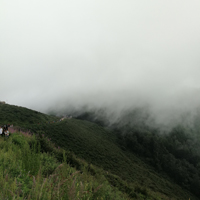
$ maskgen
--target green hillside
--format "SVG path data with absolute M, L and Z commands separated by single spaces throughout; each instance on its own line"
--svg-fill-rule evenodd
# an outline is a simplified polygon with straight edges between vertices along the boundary
M 150 165 L 160 174 L 169 176 L 172 180 L 185 189 L 190 191 L 199 197 L 200 195 L 200 128 L 199 124 L 200 114 L 200 110 L 197 109 L 192 121 L 190 117 L 186 115 L 181 118 L 181 123 L 177 123 L 172 127 L 168 126 L 168 131 L 167 132 L 162 129 L 166 127 L 156 125 L 154 120 L 151 116 L 151 113 L 145 108 L 138 108 L 121 113 L 121 118 L 114 124 L 110 128 L 118 139 L 118 146 L 122 149 L 131 152 Z M 103 120 L 102 111 L 100 116 L 95 116 L 95 112 L 88 112 L 81 114 L 78 118 L 84 119 L 105 125 L 107 120 Z
M 12 105 L 4 104 L 0 104 L 0 125 L 3 124 L 13 124 L 16 126 L 24 126 L 32 124 L 35 124 L 43 122 L 44 123 L 49 121 L 58 120 L 58 118 L 54 116 L 45 115 L 45 114 L 32 110 L 22 107 Z
M 6 122 L 12 123 L 27 129 L 31 129 L 34 133 L 39 134 L 40 138 L 41 152 L 54 153 L 58 160 L 63 160 L 56 154 L 52 148 L 48 146 L 48 140 L 52 142 L 54 146 L 65 149 L 67 153 L 67 162 L 70 166 L 82 171 L 86 170 L 91 176 L 98 176 L 99 180 L 104 179 L 114 188 L 130 199 L 177 199 L 181 200 L 188 199 L 198 199 L 182 186 L 175 183 L 173 179 L 169 177 L 166 173 L 156 171 L 154 166 L 148 164 L 142 155 L 142 160 L 137 152 L 137 155 L 129 146 L 125 145 L 124 140 L 119 140 L 119 134 L 112 130 L 107 129 L 91 122 L 75 119 L 66 119 L 61 122 L 57 121 L 58 118 L 40 113 L 24 108 L 7 105 L 0 105 L 0 123 L 2 124 Z M 54 123 L 46 123 L 53 120 L 57 122 Z M 7 114 L 6 118 L 3 117 Z M 166 163 L 168 166 L 170 163 Z
M 178 195 L 180 200 L 190 196 L 187 192 L 183 191 L 179 186 L 174 183 L 168 178 L 164 177 L 156 172 L 153 168 L 146 164 L 133 153 L 125 149 L 121 149 L 118 144 L 118 138 L 115 133 L 93 123 L 86 121 L 74 119 L 70 120 L 66 120 L 62 122 L 53 124 L 34 127 L 35 132 L 39 131 L 43 131 L 46 136 L 52 139 L 54 143 L 65 149 L 73 152 L 79 157 L 85 159 L 88 163 L 92 163 L 104 169 L 105 170 L 117 175 L 124 180 L 126 180 L 129 184 L 133 184 L 133 188 L 137 185 L 150 191 L 157 192 L 164 194 L 168 197 L 178 199 Z

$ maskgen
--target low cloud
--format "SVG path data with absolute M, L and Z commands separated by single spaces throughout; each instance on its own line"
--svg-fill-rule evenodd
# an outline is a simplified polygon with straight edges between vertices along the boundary
M 19 2 L 13 1 L 2 1 L 0 40 L 0 67 L 1 71 L 0 88 L 0 100 L 4 100 L 11 104 L 23 106 L 45 112 L 52 110 L 58 112 L 105 108 L 115 120 L 124 110 L 132 110 L 137 107 L 147 106 L 156 118 L 158 123 L 172 121 L 179 118 L 183 113 L 196 112 L 200 101 L 200 69 L 199 65 L 200 43 L 199 13 L 200 5 L 199 1 L 185 2 L 179 0 L 163 2 L 157 0 L 153 2 L 146 1 L 138 2 L 129 1 L 123 2 L 119 0 L 115 1 L 93 1 L 89 0 L 83 1 L 79 0 L 67 2 L 63 0 L 58 2 L 51 0 L 28 2 L 24 0 Z

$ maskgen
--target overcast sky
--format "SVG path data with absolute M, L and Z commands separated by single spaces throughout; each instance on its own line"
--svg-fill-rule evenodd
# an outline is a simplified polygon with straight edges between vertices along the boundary
M 0 0 L 0 100 L 16 105 L 23 106 L 40 111 L 44 111 L 56 105 L 63 106 L 80 106 L 84 105 L 95 106 L 115 105 L 119 108 L 132 107 L 143 104 L 149 104 L 158 109 L 165 107 L 172 108 L 193 109 L 200 104 L 200 0 L 187 1 L 183 0 L 169 0 L 165 1 L 157 0 L 71 0 Z

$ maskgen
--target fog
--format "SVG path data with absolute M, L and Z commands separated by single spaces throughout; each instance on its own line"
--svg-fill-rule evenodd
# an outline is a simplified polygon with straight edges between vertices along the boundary
M 195 112 L 200 103 L 200 28 L 199 24 L 200 16 L 200 2 L 196 0 L 189 1 L 179 0 L 162 1 L 158 0 L 150 1 L 113 0 L 107 1 L 76 0 L 72 1 L 37 0 L 33 1 L 25 0 L 18 1 L 10 0 L 2 0 L 0 8 L 0 101 L 5 101 L 9 104 L 27 107 L 43 112 L 53 111 L 58 112 L 99 108 L 105 108 L 115 119 L 124 110 L 130 110 L 138 107 L 147 106 L 156 117 L 159 123 L 178 119 L 182 114 Z

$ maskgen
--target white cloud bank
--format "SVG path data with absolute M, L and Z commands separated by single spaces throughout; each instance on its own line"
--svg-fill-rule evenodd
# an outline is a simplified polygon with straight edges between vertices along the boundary
M 15 1 L 2 0 L 0 10 L 0 100 L 5 100 L 11 104 L 24 106 L 38 110 L 44 111 L 56 105 L 60 107 L 89 105 L 98 107 L 114 105 L 121 109 L 149 103 L 155 110 L 170 109 L 194 110 L 199 105 L 200 99 L 200 11 L 200 2 L 196 0 L 188 1 L 180 0 L 159 1 L 161 0 L 148 1 L 114 0 L 106 1 L 78 0 L 60 1 L 50 0 L 27 0 Z

